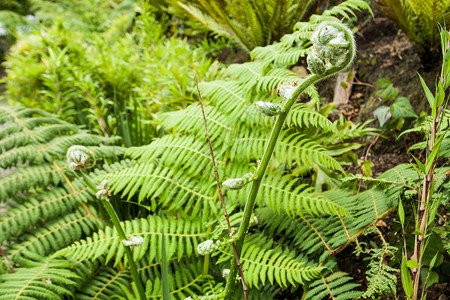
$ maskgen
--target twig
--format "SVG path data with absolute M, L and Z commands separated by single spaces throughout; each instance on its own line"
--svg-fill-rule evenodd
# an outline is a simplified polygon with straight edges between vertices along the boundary
M 355 76 L 353 77 L 355 81 L 354 80 L 353 84 L 358 85 L 360 85 L 370 87 L 374 89 L 376 89 L 376 86 L 375 86 L 371 84 L 360 81 L 360 80 Z
M 385 129 L 377 135 L 375 139 L 368 147 L 365 154 L 364 158 L 364 162 L 367 161 L 368 155 L 372 146 L 374 146 L 378 140 L 386 130 L 387 129 Z M 358 188 L 357 193 L 358 194 L 359 194 L 362 182 L 362 180 L 359 180 Z
M 125 255 L 128 261 L 128 265 L 138 293 L 139 299 L 146 299 L 145 290 L 135 262 L 133 258 L 133 255 L 129 246 L 124 245 L 124 249 Z M 99 198 L 111 220 L 113 227 L 116 231 L 121 241 L 125 241 L 128 239 L 122 226 L 120 223 L 120 220 L 116 212 L 109 199 Z M 80 171 L 82 177 L 89 188 L 94 192 L 99 191 L 95 185 L 89 177 L 82 171 Z
M 230 238 L 233 238 L 233 233 L 229 219 L 229 216 L 227 212 L 223 195 L 221 189 L 220 183 L 213 152 L 208 129 L 207 125 L 207 121 L 198 84 L 196 81 L 197 90 L 201 108 L 205 125 L 205 129 L 210 150 L 210 153 L 214 170 L 215 176 L 216 181 L 223 210 L 227 222 Z M 248 289 L 245 282 L 241 263 L 240 262 L 238 253 L 234 242 L 232 240 L 231 244 L 233 249 L 235 260 L 240 272 L 241 279 L 243 290 L 245 300 L 248 300 Z
M 7 255 L 4 251 L 2 247 L 0 245 L 0 252 L 3 257 L 4 257 L 5 261 L 13 274 L 14 273 L 16 272 L 12 264 Z

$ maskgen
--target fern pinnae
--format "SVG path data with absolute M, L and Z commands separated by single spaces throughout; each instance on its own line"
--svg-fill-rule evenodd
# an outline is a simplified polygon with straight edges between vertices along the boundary
M 200 220 L 194 221 L 188 221 L 180 219 L 174 219 L 169 221 L 160 217 L 154 217 L 150 216 L 145 219 L 135 219 L 121 223 L 127 236 L 138 236 L 143 237 L 144 241 L 140 246 L 135 247 L 133 254 L 133 260 L 138 261 L 146 254 L 149 261 L 153 261 L 158 257 L 157 252 L 159 248 L 159 242 L 162 228 L 169 228 L 166 233 L 167 253 L 168 258 L 175 256 L 180 260 L 184 254 L 193 255 L 200 239 L 206 238 L 209 234 L 201 224 Z M 106 227 L 105 230 L 101 230 L 85 240 L 77 242 L 55 253 L 55 257 L 61 256 L 68 257 L 73 260 L 94 259 L 106 254 L 106 262 L 114 258 L 115 264 L 121 261 L 124 257 L 123 247 L 125 247 L 118 235 L 116 230 L 111 227 Z M 183 240 L 182 244 L 179 240 Z
M 348 299 L 355 299 L 361 296 L 363 292 L 354 290 L 361 285 L 351 282 L 352 278 L 347 273 L 338 271 L 330 274 L 331 275 L 321 275 L 321 278 L 315 281 L 309 285 L 309 289 L 306 293 L 305 300 L 320 300 L 329 295 L 335 299 L 343 300 Z
M 214 189 L 210 185 L 200 184 L 182 172 L 178 172 L 173 169 L 164 167 L 156 167 L 150 163 L 142 163 L 115 173 L 108 176 L 111 186 L 111 190 L 114 194 L 118 191 L 129 200 L 139 191 L 138 198 L 139 204 L 145 199 L 149 199 L 151 204 L 152 210 L 156 210 L 156 207 L 161 206 L 169 213 L 185 208 L 185 213 L 192 211 L 198 211 L 205 206 L 209 207 L 213 212 L 217 211 L 216 199 L 214 199 Z M 192 203 L 192 206 L 187 205 Z
M 262 91 L 266 92 L 271 91 L 275 89 L 284 83 L 291 82 L 298 83 L 302 80 L 293 72 L 289 70 L 282 68 L 273 68 L 258 80 L 256 87 L 256 89 Z
M 154 161 L 155 163 L 182 170 L 194 176 L 198 176 L 198 169 L 200 168 L 204 170 L 203 174 L 206 173 L 211 174 L 207 171 L 211 168 L 210 164 L 211 160 L 205 143 L 191 136 L 185 136 L 167 135 L 159 139 L 154 140 L 151 144 L 143 147 L 137 147 L 128 149 L 127 154 L 135 159 L 139 159 L 139 161 L 144 162 Z M 221 159 L 223 159 L 223 151 L 219 151 L 216 155 L 216 160 L 221 167 L 224 163 Z
M 261 59 L 264 64 L 268 64 L 273 63 L 274 65 L 285 66 L 294 65 L 298 62 L 300 58 L 305 56 L 309 50 L 303 47 L 293 48 L 291 43 L 290 45 L 286 43 L 287 38 L 284 38 L 284 42 L 274 44 L 269 46 L 263 47 L 257 47 L 253 50 L 251 54 L 253 59 Z
M 0 225 L 1 231 L 0 236 L 2 240 L 6 240 L 14 233 L 20 232 L 33 224 L 37 223 L 44 216 L 49 220 L 75 208 L 82 202 L 86 202 L 90 198 L 88 194 L 87 188 L 81 188 L 67 193 L 66 188 L 58 188 L 46 193 L 42 198 L 38 198 L 29 196 L 26 202 L 11 209 L 7 216 L 0 217 Z
M 60 171 L 52 165 L 48 164 L 43 164 L 45 165 L 31 166 L 25 168 L 21 168 L 16 172 L 6 177 L 0 178 L 0 198 L 5 199 L 9 196 L 13 195 L 20 191 L 23 192 L 27 190 L 32 187 L 47 186 L 51 183 L 57 185 L 65 180 Z M 61 161 L 55 162 L 60 165 L 64 165 L 65 163 Z
M 265 284 L 267 279 L 272 285 L 275 283 L 282 287 L 287 287 L 291 285 L 303 284 L 317 277 L 324 268 L 320 267 L 313 267 L 305 266 L 305 263 L 300 261 L 295 258 L 295 254 L 287 249 L 282 250 L 282 246 L 275 246 L 271 240 L 267 241 L 265 237 L 261 235 L 254 235 L 245 243 L 242 250 L 241 261 L 243 266 L 246 282 L 250 287 L 259 285 L 259 283 Z M 232 254 L 219 249 L 223 256 L 220 260 L 231 259 Z
M 236 79 L 237 83 L 242 85 L 235 90 L 239 91 L 243 91 L 241 93 L 245 95 L 255 91 L 254 89 L 259 79 L 263 76 L 265 72 L 266 66 L 259 61 L 254 61 L 241 64 L 232 64 L 227 68 L 226 73 L 230 76 Z M 245 103 L 249 100 L 244 99 Z M 205 94 L 205 97 L 208 97 L 208 94 Z
M 64 247 L 86 235 L 90 235 L 95 230 L 100 227 L 103 227 L 102 221 L 90 215 L 81 207 L 74 212 L 52 222 L 46 226 L 33 230 L 31 233 L 26 235 L 23 242 L 12 245 L 11 250 L 8 251 L 10 259 L 15 260 L 20 259 L 25 251 L 32 251 L 38 255 L 45 256 Z M 94 211 L 91 206 L 91 211 Z
M 312 109 L 307 107 L 303 104 L 295 104 L 292 109 L 286 120 L 286 127 L 290 127 L 295 126 L 300 127 L 308 127 L 312 126 L 317 127 L 321 129 L 326 132 L 332 132 L 337 134 L 338 130 L 334 124 L 327 118 L 318 112 Z
M 0 299 L 64 299 L 64 296 L 72 296 L 72 286 L 76 285 L 76 280 L 79 276 L 69 270 L 71 263 L 61 259 L 50 259 L 48 258 L 41 261 L 34 262 L 28 267 L 18 269 L 16 273 L 4 274 L 0 275 Z
M 335 215 L 339 214 L 345 216 L 349 215 L 349 212 L 343 207 L 331 201 L 325 197 L 317 193 L 314 193 L 312 188 L 308 188 L 305 184 L 296 186 L 296 180 L 288 175 L 276 175 L 272 176 L 268 176 L 262 184 L 261 187 L 261 193 L 258 197 L 258 202 L 261 207 L 263 201 L 273 210 L 280 214 L 282 210 L 285 211 L 288 217 L 292 218 L 298 215 L 302 216 L 304 211 L 312 215 L 330 214 Z
M 81 287 L 78 292 L 75 296 L 76 299 L 85 300 L 99 299 L 104 300 L 110 299 L 114 296 L 125 296 L 120 286 L 127 286 L 131 280 L 131 276 L 127 272 L 122 270 L 118 271 L 111 267 L 106 266 L 97 271 L 96 275 L 92 278 L 84 283 Z
M 202 133 L 203 127 L 203 120 L 200 108 L 198 105 L 190 105 L 187 109 L 180 111 L 162 114 L 159 119 L 167 130 L 177 128 L 177 131 L 191 133 L 200 138 L 204 137 Z M 233 125 L 227 116 L 222 114 L 219 109 L 213 106 L 214 107 L 206 107 L 205 111 L 210 129 L 210 133 L 211 141 L 213 142 L 218 139 L 225 140 L 225 138 L 233 128 Z
M 78 129 L 76 126 L 72 125 L 56 123 L 57 124 L 47 124 L 43 126 L 36 127 L 29 131 L 20 131 L 13 134 L 9 134 L 7 137 L 0 140 L 0 148 L 5 152 L 15 147 L 25 145 L 36 140 L 42 143 L 53 138 L 54 136 L 59 134 L 63 132 L 69 132 L 73 131 L 77 133 Z

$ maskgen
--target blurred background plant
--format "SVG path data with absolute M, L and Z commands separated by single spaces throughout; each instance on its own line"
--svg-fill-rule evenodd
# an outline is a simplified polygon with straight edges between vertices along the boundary
M 443 25 L 449 23 L 450 2 L 446 0 L 429 0 L 425 1 L 417 0 L 374 0 L 375 3 L 387 17 L 394 21 L 405 34 L 413 41 L 420 51 L 425 52 L 439 50 L 440 43 L 439 28 L 439 24 Z
M 5 0 L 0 3 L 0 62 L 2 62 L 7 51 L 9 47 L 13 44 L 15 40 L 15 36 L 16 32 L 30 31 L 32 26 L 36 24 L 35 19 L 29 15 L 30 4 L 28 0 Z
M 315 10 L 322 0 L 287 0 L 277 1 L 265 0 L 261 1 L 249 0 L 242 1 L 228 0 L 215 0 L 211 1 L 199 0 L 168 0 L 173 6 L 177 6 L 185 11 L 189 17 L 198 21 L 204 26 L 217 34 L 229 37 L 233 40 L 241 47 L 249 52 L 258 46 L 262 46 L 269 45 L 279 40 L 284 34 L 289 33 L 295 24 L 300 21 L 305 21 Z
M 158 134 L 158 126 L 152 120 L 156 112 L 181 108 L 193 101 L 194 73 L 205 79 L 217 78 L 220 65 L 207 57 L 208 49 L 191 46 L 187 40 L 174 37 L 166 39 L 164 26 L 154 18 L 152 6 L 144 4 L 138 7 L 134 1 L 125 1 L 114 7 L 108 2 L 102 0 L 101 10 L 93 10 L 80 7 L 81 3 L 69 1 L 75 5 L 65 7 L 62 2 L 48 4 L 47 1 L 35 1 L 33 7 L 40 7 L 36 14 L 42 21 L 41 31 L 30 34 L 20 34 L 18 42 L 11 48 L 6 65 L 8 75 L 4 80 L 7 90 L 6 94 L 10 102 L 38 108 L 60 115 L 63 120 L 81 125 L 88 129 L 106 136 L 118 135 L 123 137 L 123 143 L 127 146 L 146 144 L 153 137 Z M 94 1 L 82 1 L 94 6 Z M 58 9 L 64 7 L 64 13 L 58 13 Z M 78 14 L 78 8 L 85 13 Z

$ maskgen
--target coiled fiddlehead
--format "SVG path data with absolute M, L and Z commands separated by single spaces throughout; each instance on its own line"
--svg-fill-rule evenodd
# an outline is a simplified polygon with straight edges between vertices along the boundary
M 356 49 L 353 33 L 347 26 L 337 21 L 330 21 L 326 20 L 318 25 L 311 38 L 313 46 L 307 58 L 308 67 L 312 74 L 305 79 L 294 91 L 291 86 L 279 87 L 282 88 L 290 88 L 289 93 L 284 93 L 279 91 L 279 95 L 288 95 L 287 99 L 284 98 L 284 105 L 279 114 L 274 127 L 269 138 L 263 157 L 255 175 L 255 179 L 252 186 L 245 206 L 241 224 L 235 240 L 236 249 L 239 255 L 240 255 L 253 211 L 257 195 L 263 178 L 286 118 L 290 110 L 297 99 L 308 86 L 326 78 L 334 75 L 350 67 L 355 57 Z M 229 274 L 224 294 L 225 299 L 231 299 L 234 293 L 238 268 L 234 260 L 232 260 Z

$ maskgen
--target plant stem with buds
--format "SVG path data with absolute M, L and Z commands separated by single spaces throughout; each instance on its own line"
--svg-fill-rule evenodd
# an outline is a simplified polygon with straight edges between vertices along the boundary
M 139 295 L 139 299 L 143 300 L 146 299 L 145 292 L 141 279 L 138 273 L 136 264 L 135 263 L 129 246 L 124 245 L 124 249 L 133 280 L 134 280 Z M 119 236 L 122 241 L 128 239 L 122 227 L 118 216 L 108 198 L 104 199 L 100 199 L 112 222 L 113 226 L 116 230 Z M 81 170 L 82 177 L 88 186 L 92 191 L 97 192 L 97 189 L 95 185 L 87 175 Z
M 324 22 L 330 24 L 330 26 L 334 26 L 343 32 L 346 39 L 349 43 L 348 51 L 343 62 L 337 66 L 332 67 L 328 69 L 321 75 L 315 74 L 308 76 L 297 88 L 285 103 L 281 114 L 279 114 L 275 124 L 270 135 L 269 140 L 266 146 L 263 157 L 255 175 L 256 179 L 253 183 L 244 210 L 244 214 L 235 241 L 237 253 L 241 256 L 241 251 L 243 246 L 250 219 L 253 211 L 259 189 L 273 153 L 282 129 L 286 118 L 290 110 L 297 99 L 304 91 L 308 87 L 323 79 L 334 75 L 348 68 L 351 64 L 355 55 L 355 46 L 352 32 L 343 24 L 335 22 Z M 237 263 L 231 263 L 230 272 L 225 290 L 225 300 L 230 300 L 235 292 L 235 280 L 238 269 Z

